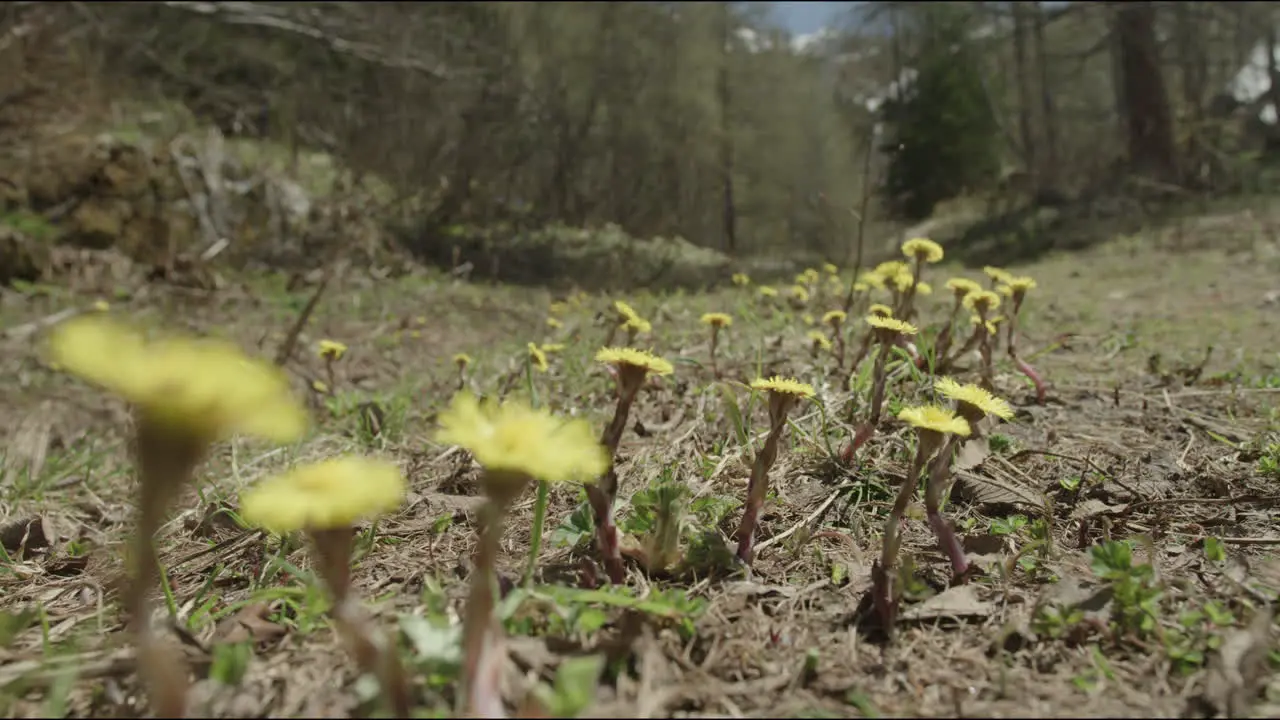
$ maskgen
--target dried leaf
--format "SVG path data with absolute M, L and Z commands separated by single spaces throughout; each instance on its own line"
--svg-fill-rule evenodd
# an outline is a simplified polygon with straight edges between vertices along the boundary
M 981 465 L 990 455 L 989 439 L 984 436 L 964 443 L 956 454 L 953 464 L 954 470 L 958 472 L 971 470 Z
M 918 622 L 946 618 L 986 618 L 994 612 L 994 604 L 980 599 L 974 586 L 970 585 L 960 585 L 949 588 L 943 592 L 905 610 L 900 616 L 901 621 Z
M 36 517 L 17 521 L 0 528 L 0 544 L 6 552 L 13 556 L 21 558 L 32 552 L 48 549 L 58 536 L 57 532 L 47 518 Z
M 245 606 L 232 616 L 221 621 L 216 628 L 213 643 L 224 643 L 252 642 L 256 644 L 269 642 L 279 638 L 287 633 L 287 629 L 269 619 L 270 609 L 266 603 L 256 603 Z
M 1028 486 L 1006 477 L 999 478 L 967 471 L 957 472 L 956 490 L 960 495 L 978 504 L 987 505 L 1017 505 L 1026 506 L 1039 510 L 1045 507 L 1046 503 L 1045 497 L 1038 489 Z

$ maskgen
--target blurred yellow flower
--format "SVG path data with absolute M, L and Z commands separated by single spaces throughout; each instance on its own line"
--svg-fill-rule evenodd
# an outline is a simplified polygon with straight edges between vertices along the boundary
M 941 261 L 944 256 L 943 248 L 935 242 L 925 238 L 914 238 L 906 241 L 901 248 L 904 255 L 919 262 L 923 262 L 933 264 Z
M 750 279 L 748 275 L 744 273 L 734 273 L 732 276 L 732 281 L 734 285 L 741 286 L 746 286 L 750 284 Z
M 952 278 L 947 281 L 945 287 L 953 292 L 958 299 L 961 299 L 969 293 L 983 290 L 981 286 L 975 281 L 965 278 Z
M 92 306 L 93 310 L 100 312 L 105 312 L 109 311 L 110 307 L 109 303 L 107 301 L 99 299 L 94 302 Z
M 532 366 L 542 372 L 548 372 L 548 361 L 545 352 L 534 343 L 530 342 L 527 345 L 528 356 Z
M 620 347 L 602 348 L 595 357 L 596 362 L 611 365 L 619 369 L 625 366 L 641 370 L 658 375 L 665 375 L 673 373 L 673 366 L 669 362 L 646 351 Z
M 552 317 L 548 317 L 546 320 L 546 325 L 554 329 L 559 329 L 563 327 L 563 323 L 558 318 Z
M 304 465 L 261 482 L 245 492 L 241 499 L 241 514 L 246 523 L 280 534 L 301 530 L 340 529 L 394 510 L 404 503 L 407 485 L 400 470 L 393 463 L 356 456 L 348 456 Z
M 810 297 L 809 291 L 804 287 L 800 285 L 792 285 L 789 290 L 789 294 L 791 298 L 801 303 L 807 303 Z
M 892 309 L 885 305 L 878 303 L 872 303 L 868 308 L 868 313 L 871 315 L 877 315 L 885 317 L 892 317 Z
M 973 384 L 962 384 L 950 377 L 938 378 L 934 385 L 935 390 L 941 395 L 954 401 L 961 405 L 968 405 L 976 415 L 993 415 L 1009 421 L 1013 416 L 1013 410 L 1006 401 L 998 397 L 981 387 Z
M 823 270 L 830 275 L 834 275 L 838 274 L 839 270 L 837 266 L 833 264 L 828 262 L 823 264 Z
M 975 292 L 971 292 L 963 297 L 962 304 L 967 309 L 982 312 L 990 312 L 998 308 L 1001 303 L 1001 297 L 996 293 L 989 290 L 982 290 Z
M 903 335 L 914 335 L 918 332 L 917 328 L 913 325 L 904 321 L 890 317 L 884 317 L 877 315 L 869 315 L 864 319 L 867 323 L 878 330 L 882 330 Z
M 563 420 L 541 410 L 535 410 L 525 405 L 511 402 L 500 405 L 491 401 L 481 404 L 471 393 L 463 392 L 455 396 L 450 406 L 439 418 L 441 429 L 437 436 L 438 442 L 461 446 L 468 450 L 486 470 L 515 473 L 546 482 L 590 481 L 607 470 L 610 460 L 608 453 L 593 435 L 590 425 L 581 420 Z
M 458 366 L 460 369 L 464 369 L 472 362 L 472 358 L 465 353 L 456 353 L 452 359 L 454 364 Z
M 319 340 L 317 351 L 320 357 L 329 360 L 339 360 L 344 356 L 348 349 L 346 345 L 340 342 L 326 339 Z
M 750 387 L 755 390 L 782 395 L 788 395 L 800 398 L 812 398 L 815 394 L 814 387 L 792 378 L 785 378 L 778 375 L 768 379 L 760 378 L 752 381 Z
M 758 288 L 758 292 L 762 297 L 771 298 L 776 297 L 778 293 L 776 289 L 770 286 L 761 286 Z
M 303 436 L 309 422 L 305 411 L 291 394 L 287 376 L 275 365 L 249 357 L 232 344 L 210 339 L 176 338 L 148 341 L 132 330 L 101 315 L 80 317 L 57 326 L 50 343 L 50 360 L 75 375 L 116 394 L 132 404 L 145 419 L 209 443 L 236 434 L 254 435 L 278 442 L 291 442 Z
M 830 341 L 824 332 L 815 329 L 808 332 L 807 336 L 811 343 L 821 349 L 826 350 L 830 350 L 832 346 Z
M 826 312 L 822 318 L 822 323 L 828 325 L 838 325 L 846 320 L 847 314 L 842 310 L 837 309 Z
M 716 312 L 712 312 L 701 315 L 700 323 L 719 328 L 723 328 L 732 325 L 734 319 L 729 314 Z
M 1006 284 L 1014 277 L 1005 270 L 991 266 L 984 266 L 983 271 L 987 277 L 996 282 Z

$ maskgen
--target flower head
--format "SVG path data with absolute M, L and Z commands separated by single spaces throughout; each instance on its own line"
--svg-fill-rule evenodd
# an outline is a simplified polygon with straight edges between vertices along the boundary
M 906 292 L 912 287 L 915 282 L 913 275 L 909 272 L 901 272 L 888 279 L 888 282 L 901 293 Z
M 110 307 L 109 303 L 107 301 L 99 299 L 94 302 L 92 306 L 93 310 L 97 312 L 105 312 L 109 311 Z
M 897 415 L 898 419 L 908 423 L 919 430 L 931 431 L 937 433 L 958 435 L 963 437 L 970 435 L 970 427 L 968 422 L 963 418 L 957 416 L 950 410 L 930 405 L 903 408 Z
M 346 345 L 340 342 L 326 339 L 319 341 L 317 351 L 319 356 L 324 359 L 335 361 L 340 360 L 345 354 L 348 349 Z
M 561 343 L 546 343 L 540 346 L 544 353 L 551 354 L 561 352 L 566 348 L 565 344 Z
M 1006 283 L 999 286 L 998 289 L 1001 294 L 1016 299 L 1021 299 L 1028 291 L 1037 287 L 1036 281 L 1032 278 L 1024 276 L 1018 277 L 1011 277 Z
M 713 312 L 704 314 L 700 318 L 701 323 L 717 328 L 723 328 L 732 325 L 733 319 L 731 315 L 724 313 Z
M 750 279 L 748 275 L 744 273 L 734 273 L 732 276 L 732 281 L 735 286 L 746 286 L 750 284 Z
M 998 319 L 985 320 L 979 315 L 974 314 L 970 318 L 970 324 L 976 326 L 982 326 L 989 335 L 994 337 L 998 333 L 997 323 Z
M 463 392 L 455 395 L 450 407 L 439 416 L 441 429 L 437 436 L 439 442 L 457 445 L 467 449 L 486 470 L 512 472 L 547 482 L 588 481 L 606 471 L 610 460 L 607 452 L 595 438 L 586 421 L 558 419 L 547 412 L 512 402 L 499 405 L 493 402 L 480 403 L 471 393 Z
M 921 262 L 933 264 L 941 261 L 944 256 L 943 248 L 935 242 L 925 238 L 913 238 L 905 242 L 901 248 L 903 254 L 909 258 Z
M 124 398 L 147 419 L 210 442 L 235 434 L 249 434 L 280 442 L 293 442 L 305 432 L 308 422 L 306 412 L 291 395 L 287 376 L 275 365 L 248 357 L 234 345 L 210 339 L 175 338 L 148 342 L 137 333 L 99 314 L 70 320 L 57 327 L 50 341 L 51 360 L 63 369 Z
M 832 263 L 823 263 L 823 269 L 827 274 L 832 275 L 837 275 L 839 271 L 838 267 Z
M 563 327 L 563 322 L 555 317 L 547 317 L 545 322 L 548 327 L 555 329 L 559 329 Z
M 626 331 L 638 334 L 646 334 L 652 332 L 652 326 L 649 321 L 639 317 L 630 317 L 620 326 Z
M 862 274 L 858 281 L 871 289 L 882 289 L 885 287 L 886 277 L 883 273 L 873 270 Z
M 965 295 L 962 301 L 963 306 L 967 309 L 981 313 L 990 312 L 996 309 L 1000 306 L 1001 300 L 1000 296 L 995 292 L 988 290 L 981 290 Z
M 810 326 L 814 325 L 816 321 L 813 315 L 806 312 L 802 317 L 802 321 L 806 326 Z
M 454 364 L 460 369 L 464 369 L 472 362 L 472 358 L 465 353 L 456 353 L 452 359 Z
M 771 298 L 776 297 L 778 293 L 776 289 L 770 286 L 759 286 L 758 291 L 759 295 L 766 298 Z
M 755 390 L 768 392 L 774 394 L 791 396 L 797 398 L 812 398 L 815 394 L 814 388 L 808 384 L 802 383 L 795 379 L 777 376 L 768 379 L 760 378 L 752 381 L 750 387 Z
M 1011 280 L 1013 276 L 1005 270 L 991 266 L 985 266 L 983 269 L 984 274 L 994 282 L 1007 284 Z
M 931 295 L 933 291 L 932 287 L 928 282 L 921 281 L 916 283 L 915 290 L 916 293 L 921 296 L 926 296 Z
M 597 362 L 614 366 L 618 369 L 631 368 L 658 375 L 667 375 L 673 373 L 673 367 L 669 362 L 646 351 L 629 348 L 616 347 L 612 348 L 603 348 L 594 356 Z
M 976 282 L 970 279 L 957 277 L 948 280 L 945 287 L 953 292 L 957 299 L 962 299 L 971 292 L 976 292 L 982 290 L 981 286 Z
M 853 290 L 856 292 L 866 292 L 870 290 L 871 286 L 867 282 L 863 281 L 858 281 L 853 284 Z
M 791 298 L 801 303 L 805 303 L 808 302 L 810 295 L 808 289 L 801 285 L 797 285 L 790 286 L 789 293 Z
M 301 466 L 261 482 L 244 494 L 241 501 L 241 513 L 246 522 L 278 534 L 299 530 L 317 530 L 350 527 L 359 521 L 395 510 L 403 503 L 407 487 L 405 479 L 399 469 L 392 463 L 358 456 L 349 456 Z
M 528 356 L 532 366 L 542 372 L 547 372 L 549 367 L 546 353 L 533 342 L 529 342 L 527 345 Z
M 885 280 L 890 279 L 897 275 L 911 272 L 910 266 L 901 261 L 893 260 L 880 263 L 871 273 Z
M 554 301 L 549 304 L 548 310 L 551 315 L 560 315 L 565 313 L 568 309 L 570 303 L 563 301 Z
M 823 350 L 827 350 L 831 349 L 832 345 L 825 333 L 819 330 L 812 330 L 807 333 L 807 337 L 815 347 Z
M 871 315 L 875 315 L 885 317 L 891 317 L 893 313 L 891 308 L 883 304 L 877 303 L 872 303 L 868 308 L 868 313 Z
M 913 325 L 904 321 L 890 317 L 884 317 L 877 315 L 868 315 L 864 320 L 870 325 L 877 330 L 893 334 L 904 335 L 914 335 L 918 332 L 917 328 Z
M 961 406 L 968 406 L 975 415 L 992 415 L 1007 420 L 1013 417 L 1013 411 L 1007 402 L 979 386 L 972 384 L 962 384 L 949 377 L 944 377 L 937 380 L 934 385 L 935 390 L 941 395 L 954 401 Z
M 846 320 L 847 314 L 842 310 L 830 310 L 822 316 L 822 320 L 823 324 L 837 326 Z
M 630 320 L 640 318 L 639 314 L 627 303 L 620 300 L 614 302 L 614 309 L 618 314 L 620 321 L 624 323 Z

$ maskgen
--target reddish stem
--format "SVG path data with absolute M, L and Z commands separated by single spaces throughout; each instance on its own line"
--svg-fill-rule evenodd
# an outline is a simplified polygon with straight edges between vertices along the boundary
M 1029 364 L 1015 354 L 1012 355 L 1016 368 L 1032 381 L 1036 389 L 1037 404 L 1043 405 L 1045 401 L 1046 387 L 1042 378 L 1038 372 Z

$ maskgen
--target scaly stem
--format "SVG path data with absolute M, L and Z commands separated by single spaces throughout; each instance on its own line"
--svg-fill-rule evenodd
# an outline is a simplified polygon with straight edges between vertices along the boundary
M 712 324 L 709 355 L 710 364 L 714 377 L 720 378 L 720 373 L 717 364 L 718 326 Z
M 770 410 L 771 428 L 763 446 L 755 458 L 748 486 L 747 501 L 744 507 L 744 513 L 737 532 L 738 543 L 737 556 L 743 562 L 749 564 L 752 558 L 754 535 L 760 511 L 767 495 L 768 485 L 768 474 L 776 459 L 778 452 L 778 445 L 786 425 L 787 415 L 791 401 L 789 396 L 778 393 L 770 393 Z
M 354 546 L 355 530 L 351 526 L 327 529 L 315 529 L 308 532 L 316 553 L 317 570 L 329 591 L 333 605 L 331 612 L 337 632 L 362 673 L 370 674 L 377 679 L 389 707 L 397 717 L 407 717 L 411 710 L 409 685 L 394 646 L 375 626 L 352 591 L 350 562 Z
M 588 496 L 595 518 L 599 550 L 611 581 L 615 584 L 622 584 L 625 580 L 625 567 L 622 561 L 616 527 L 613 521 L 612 510 L 616 497 L 618 482 L 614 460 L 619 443 L 626 426 L 631 408 L 645 377 L 643 370 L 637 372 L 623 366 L 618 373 L 619 398 L 612 420 L 603 433 L 600 443 L 608 449 L 610 460 L 609 467 L 598 483 L 586 486 Z
M 490 498 L 483 507 L 481 513 L 481 532 L 475 558 L 470 591 L 463 618 L 463 671 L 462 714 L 471 717 L 505 718 L 500 689 L 500 675 L 502 651 L 502 634 L 494 614 L 497 585 L 495 581 L 495 567 L 503 526 L 504 506 L 494 498 Z
M 843 370 L 846 352 L 846 345 L 843 332 L 838 322 L 833 325 L 833 332 L 836 349 L 836 361 L 838 370 Z
M 969 566 L 960 540 L 949 522 L 941 513 L 941 498 L 947 488 L 954 455 L 953 451 L 963 446 L 964 441 L 952 436 L 944 445 L 930 465 L 926 488 L 926 510 L 928 521 L 938 541 L 940 549 L 946 554 L 952 566 L 953 580 L 963 582 Z
M 896 614 L 896 603 L 894 583 L 896 562 L 901 544 L 900 534 L 901 522 L 912 497 L 915 493 L 921 471 L 928 459 L 942 439 L 942 434 L 921 429 L 915 457 L 901 486 L 885 525 L 881 556 L 873 568 L 873 601 L 880 615 L 883 626 L 887 629 L 892 627 Z
M 1009 324 L 1006 336 L 1007 353 L 1014 363 L 1018 370 L 1032 381 L 1036 389 L 1037 404 L 1044 405 L 1046 388 L 1042 377 L 1033 367 L 1017 355 L 1016 344 L 1016 334 L 1017 322 L 1023 298 L 1016 295 L 1013 300 L 1013 306 L 1009 319 Z
M 184 717 L 188 688 L 187 667 L 181 656 L 159 641 L 151 627 L 150 606 L 146 596 L 159 584 L 160 570 L 152 538 L 162 524 L 170 506 L 182 488 L 190 482 L 194 469 L 209 445 L 204 439 L 170 431 L 161 423 L 145 416 L 138 416 L 135 450 L 140 489 L 137 506 L 137 526 L 132 549 L 134 568 L 124 599 L 133 629 L 138 655 L 138 670 L 148 690 L 154 714 L 158 717 Z

